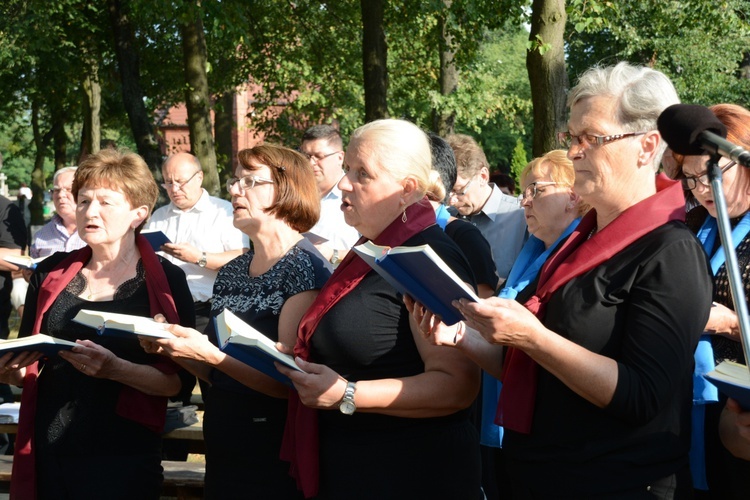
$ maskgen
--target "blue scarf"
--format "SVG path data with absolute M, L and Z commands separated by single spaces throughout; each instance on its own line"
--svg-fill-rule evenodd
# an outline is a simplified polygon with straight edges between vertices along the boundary
M 544 242 L 532 235 L 529 237 L 513 265 L 504 287 L 498 294 L 499 298 L 513 299 L 535 279 L 549 256 L 572 232 L 579 224 L 581 218 L 577 218 L 569 225 L 561 235 L 549 248 L 545 248 Z M 502 447 L 503 427 L 495 424 L 495 417 L 502 384 L 499 380 L 483 371 L 482 396 L 482 412 L 480 441 L 482 445 L 498 448 Z
M 440 204 L 435 210 L 436 216 L 436 222 L 444 232 L 450 218 L 452 217 L 447 208 L 444 204 Z
M 695 367 L 693 375 L 693 393 L 692 426 L 690 461 L 694 487 L 703 490 L 708 490 L 705 462 L 705 439 L 704 435 L 705 419 L 705 405 L 718 402 L 718 389 L 702 376 L 715 368 L 715 362 L 710 333 L 701 336 L 695 352 Z M 718 235 L 718 227 L 716 219 L 709 215 L 696 235 L 701 242 L 706 253 L 710 255 L 714 248 Z M 736 248 L 750 232 L 750 214 L 746 214 L 732 231 L 732 242 Z M 726 261 L 725 249 L 721 245 L 709 260 L 714 277 Z

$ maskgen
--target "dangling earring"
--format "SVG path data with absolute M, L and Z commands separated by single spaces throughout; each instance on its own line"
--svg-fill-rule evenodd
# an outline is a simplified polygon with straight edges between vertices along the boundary
M 402 223 L 406 223 L 407 221 L 407 216 L 405 211 L 404 209 L 402 216 L 401 221 L 402 219 Z

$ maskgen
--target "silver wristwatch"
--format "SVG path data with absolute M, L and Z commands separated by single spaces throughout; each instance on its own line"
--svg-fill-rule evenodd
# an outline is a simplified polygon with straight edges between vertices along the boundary
M 199 267 L 204 268 L 206 267 L 207 263 L 207 256 L 206 252 L 202 252 L 201 257 L 196 263 Z
M 356 389 L 356 382 L 348 381 L 343 398 L 339 405 L 339 409 L 343 415 L 352 415 L 356 410 L 356 406 L 354 400 L 354 396 Z

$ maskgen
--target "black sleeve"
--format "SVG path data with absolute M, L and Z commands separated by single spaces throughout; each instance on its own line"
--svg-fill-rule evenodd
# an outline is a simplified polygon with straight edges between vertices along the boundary
M 458 246 L 467 258 L 475 277 L 477 285 L 482 284 L 490 286 L 493 290 L 497 290 L 499 279 L 494 262 L 490 245 L 477 227 L 466 221 L 458 219 L 451 222 L 446 226 L 445 232 Z
M 195 328 L 196 323 L 194 305 L 193 299 L 186 281 L 185 275 L 182 269 L 168 261 L 160 256 L 160 260 L 171 289 L 172 296 L 175 303 L 180 320 L 180 325 L 191 328 Z M 189 404 L 196 381 L 196 377 L 186 370 L 181 369 L 178 373 L 181 383 L 181 389 L 178 395 L 169 399 L 175 401 L 182 401 L 185 405 Z
M 2 224 L 0 224 L 0 247 L 4 248 L 23 249 L 27 246 L 27 232 L 22 213 L 19 208 L 15 203 L 9 202 L 2 215 Z

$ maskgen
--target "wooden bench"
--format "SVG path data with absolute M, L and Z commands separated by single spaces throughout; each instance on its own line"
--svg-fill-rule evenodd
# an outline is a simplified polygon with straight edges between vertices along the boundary
M 175 496 L 180 500 L 186 500 L 201 499 L 204 485 L 205 471 L 205 464 L 200 462 L 162 461 L 164 480 L 161 493 L 165 496 Z M 13 460 L 13 456 L 0 455 L 0 482 L 5 485 L 4 491 L 7 491 L 7 484 L 10 484 Z

